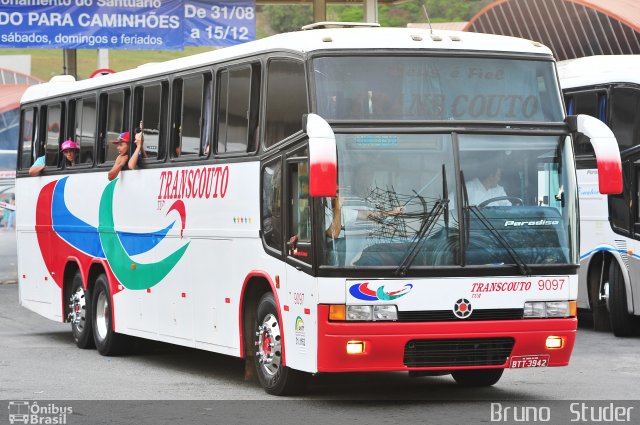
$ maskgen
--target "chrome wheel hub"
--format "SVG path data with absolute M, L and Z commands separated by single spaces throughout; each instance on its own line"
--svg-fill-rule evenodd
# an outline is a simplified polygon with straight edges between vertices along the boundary
M 86 326 L 86 295 L 84 290 L 81 285 L 71 296 L 70 299 L 68 319 L 72 324 L 79 332 L 83 332 Z
M 256 354 L 257 359 L 264 372 L 271 376 L 275 375 L 280 368 L 282 360 L 281 335 L 279 324 L 276 317 L 270 313 L 264 319 L 262 323 L 258 327 L 255 344 L 257 349 Z
M 109 306 L 107 296 L 104 291 L 99 294 L 96 304 L 96 332 L 100 340 L 103 340 L 107 337 L 109 324 L 108 309 Z

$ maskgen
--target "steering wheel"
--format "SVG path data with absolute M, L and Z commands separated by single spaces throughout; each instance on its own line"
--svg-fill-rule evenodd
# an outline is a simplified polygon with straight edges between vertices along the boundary
M 497 197 L 494 197 L 486 200 L 482 202 L 478 205 L 479 209 L 487 206 L 492 203 L 504 200 L 510 201 L 512 205 L 517 205 L 522 206 L 524 201 L 520 198 L 512 196 L 501 196 Z

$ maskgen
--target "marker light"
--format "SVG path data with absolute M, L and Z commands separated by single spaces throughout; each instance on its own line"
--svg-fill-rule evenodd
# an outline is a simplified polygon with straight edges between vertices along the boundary
M 546 348 L 553 349 L 558 349 L 563 348 L 564 344 L 564 339 L 563 337 L 555 336 L 548 336 L 546 340 Z
M 365 344 L 364 341 L 348 341 L 346 347 L 347 354 L 353 355 L 354 354 L 360 354 L 364 353 Z

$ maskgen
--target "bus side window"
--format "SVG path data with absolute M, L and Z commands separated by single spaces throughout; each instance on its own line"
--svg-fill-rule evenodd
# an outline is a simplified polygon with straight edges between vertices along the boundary
M 256 64 L 223 70 L 218 74 L 217 131 L 217 154 L 248 152 L 254 151 L 257 147 L 254 142 L 258 125 L 258 118 L 260 98 L 260 65 Z
M 101 97 L 100 117 L 101 127 L 100 141 L 101 145 L 101 158 L 100 163 L 105 163 L 114 161 L 118 154 L 116 147 L 113 143 L 122 132 L 129 131 L 127 119 L 129 108 L 128 109 L 129 93 L 125 90 L 121 90 L 116 92 L 104 93 Z
M 94 148 L 96 132 L 96 121 L 97 113 L 95 97 L 88 97 L 83 99 L 78 100 L 76 104 L 75 117 L 75 133 L 72 139 L 80 144 L 80 151 L 78 161 L 79 164 L 93 164 L 94 158 Z
M 204 75 L 188 76 L 181 80 L 176 81 L 174 91 L 175 95 L 174 102 L 174 112 L 173 129 L 172 133 L 173 139 L 171 144 L 172 148 L 171 153 L 173 157 L 197 157 L 206 155 L 206 142 L 208 139 L 208 135 L 203 126 L 205 119 L 210 121 L 210 117 L 203 114 L 207 89 Z
M 164 158 L 164 124 L 166 121 L 167 112 L 168 94 L 167 83 L 163 82 L 137 87 L 135 91 L 135 113 L 134 120 L 135 132 L 137 132 L 141 121 L 143 122 L 144 148 L 142 156 L 148 159 L 160 159 Z M 130 147 L 132 152 L 135 148 L 135 144 L 132 143 Z
M 45 156 L 45 163 L 47 167 L 59 168 L 59 153 L 61 138 L 63 132 L 61 129 L 63 118 L 62 108 L 60 104 L 54 104 L 52 105 L 48 105 L 46 111 L 47 116 L 46 121 L 46 127 L 47 131 L 46 135 Z
M 307 93 L 304 66 L 302 62 L 290 60 L 275 59 L 269 62 L 267 70 L 267 82 L 266 119 L 264 144 L 267 148 L 288 137 L 302 130 L 302 116 L 308 112 Z
M 36 133 L 37 111 L 35 108 L 30 108 L 22 111 L 21 122 L 20 126 L 21 130 L 20 139 L 20 163 L 19 168 L 22 170 L 28 170 L 35 160 L 33 151 L 32 151 Z M 37 152 L 37 143 L 35 149 Z
M 281 158 L 279 157 L 265 165 L 262 174 L 262 232 L 265 244 L 281 252 L 283 243 L 282 236 L 282 167 Z

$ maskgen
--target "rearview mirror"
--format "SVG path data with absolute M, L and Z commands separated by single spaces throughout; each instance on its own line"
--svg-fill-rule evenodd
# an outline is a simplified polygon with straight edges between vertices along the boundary
M 305 116 L 303 126 L 309 138 L 309 161 L 310 165 L 309 176 L 309 193 L 311 197 L 335 197 L 337 192 L 337 162 L 336 143 L 335 136 L 329 124 L 321 116 L 314 114 L 309 114 Z
M 581 134 L 588 138 L 594 150 L 597 162 L 599 185 L 599 190 L 601 194 L 617 194 L 621 193 L 623 188 L 622 179 L 622 170 L 620 154 L 618 144 L 614 135 L 608 126 L 598 119 L 588 115 L 579 114 L 581 115 L 568 116 L 566 120 L 575 138 L 576 134 Z

